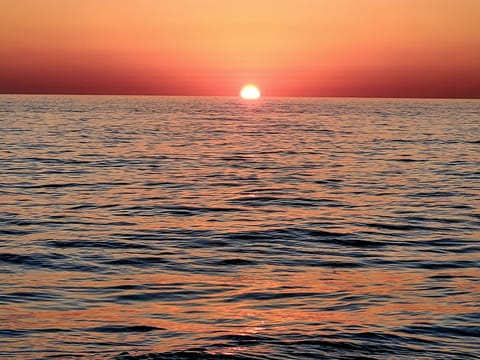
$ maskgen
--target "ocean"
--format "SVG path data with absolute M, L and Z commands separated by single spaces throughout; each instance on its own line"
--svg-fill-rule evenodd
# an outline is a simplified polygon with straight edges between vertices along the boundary
M 9 359 L 258 359 L 480 359 L 480 100 L 265 98 L 255 101 L 224 97 L 55 96 L 1 95 L 0 100 L 0 358 Z

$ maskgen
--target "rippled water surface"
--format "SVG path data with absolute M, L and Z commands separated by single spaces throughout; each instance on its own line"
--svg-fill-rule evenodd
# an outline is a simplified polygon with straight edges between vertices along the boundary
M 480 358 L 480 100 L 266 99 L 250 103 L 233 98 L 0 96 L 0 357 L 26 359 L 50 358 L 121 359 L 442 359 Z

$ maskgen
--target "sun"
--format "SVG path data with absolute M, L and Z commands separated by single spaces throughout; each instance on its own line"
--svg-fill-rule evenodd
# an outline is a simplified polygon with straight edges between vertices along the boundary
M 241 99 L 242 98 L 248 100 L 254 100 L 260 98 L 261 95 L 259 90 L 258 87 L 252 84 L 248 84 L 248 85 L 243 86 L 240 92 Z

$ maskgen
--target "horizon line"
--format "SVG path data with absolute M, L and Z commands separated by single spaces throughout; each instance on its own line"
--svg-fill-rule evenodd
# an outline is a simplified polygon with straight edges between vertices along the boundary
M 148 96 L 155 97 L 204 97 L 217 98 L 221 97 L 230 98 L 240 98 L 240 95 L 204 95 L 182 94 L 169 94 L 147 93 L 94 93 L 84 93 L 68 92 L 64 93 L 46 92 L 45 93 L 39 92 L 8 92 L 4 93 L 0 92 L 0 96 L 13 95 L 40 96 L 133 96 L 144 97 Z M 318 96 L 310 95 L 297 95 L 293 96 L 283 95 L 262 95 L 260 99 L 267 98 L 315 98 L 362 99 L 403 99 L 448 100 L 480 100 L 480 97 L 469 97 L 427 96 L 399 96 L 395 97 L 389 96 L 372 96 L 350 95 L 341 96 L 337 95 L 322 95 Z

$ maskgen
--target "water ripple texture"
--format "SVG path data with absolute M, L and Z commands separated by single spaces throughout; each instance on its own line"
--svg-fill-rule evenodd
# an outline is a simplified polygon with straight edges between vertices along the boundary
M 248 102 L 233 98 L 84 96 L 0 96 L 0 359 L 257 359 L 480 359 L 480 102 L 476 100 L 271 99 Z

